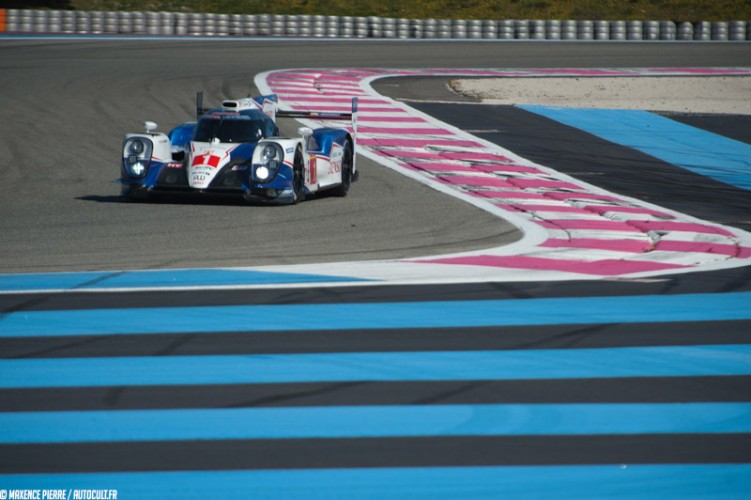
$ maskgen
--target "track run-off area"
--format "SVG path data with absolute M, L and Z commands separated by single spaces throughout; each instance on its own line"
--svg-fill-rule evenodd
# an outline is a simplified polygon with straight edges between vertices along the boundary
M 512 152 L 479 139 L 368 90 L 366 82 L 389 76 L 410 76 L 540 77 L 573 76 L 581 78 L 625 76 L 751 75 L 751 69 L 653 69 L 463 70 L 401 71 L 344 69 L 325 71 L 281 71 L 257 76 L 257 88 L 279 95 L 283 103 L 293 109 L 346 110 L 353 95 L 362 100 L 360 153 L 441 191 L 466 200 L 521 227 L 526 237 L 518 244 L 464 254 L 384 264 L 372 275 L 361 262 L 351 266 L 353 276 L 372 279 L 386 276 L 420 282 L 431 280 L 484 281 L 523 279 L 573 279 L 583 275 L 636 277 L 701 268 L 713 269 L 748 265 L 751 254 L 751 233 L 711 224 L 637 200 L 617 196 L 522 158 Z M 751 145 L 724 138 L 647 113 L 639 119 L 633 112 L 579 110 L 578 115 L 561 108 L 525 108 L 579 128 L 589 126 L 589 133 L 610 130 L 613 142 L 632 145 L 642 137 L 646 152 L 664 156 L 670 163 L 687 165 L 743 189 L 751 189 Z M 338 273 L 346 266 L 337 262 Z M 611 132 L 615 124 L 620 135 Z
M 749 77 L 751 69 L 737 65 L 606 67 L 571 66 L 487 69 L 451 67 L 428 69 L 301 65 L 260 68 L 247 76 L 259 93 L 276 93 L 285 109 L 346 110 L 352 97 L 359 97 L 358 167 L 364 174 L 346 199 L 319 198 L 294 207 L 274 208 L 179 202 L 130 205 L 91 196 L 79 198 L 81 204 L 101 202 L 103 210 L 196 215 L 244 210 L 290 227 L 279 231 L 287 246 L 305 251 L 304 228 L 315 224 L 310 215 L 332 210 L 341 230 L 358 199 L 370 204 L 373 188 L 403 177 L 405 204 L 432 206 L 436 199 L 469 207 L 449 222 L 512 223 L 519 235 L 490 245 L 415 247 L 412 255 L 358 260 L 351 254 L 319 263 L 285 254 L 278 262 L 248 260 L 248 266 L 153 265 L 141 267 L 113 259 L 110 266 L 81 264 L 0 276 L 0 491 L 46 489 L 116 491 L 119 498 L 749 498 L 751 487 L 751 226 L 741 208 L 751 183 L 751 139 L 721 133 L 720 116 L 702 116 L 706 125 L 646 111 L 586 110 L 545 106 L 496 107 L 434 99 L 401 100 L 381 93 L 378 80 L 466 78 Z M 588 161 L 597 154 L 605 172 L 638 162 L 649 172 L 632 169 L 622 181 L 598 182 L 598 175 L 578 176 L 563 163 L 572 153 L 562 146 L 548 158 L 526 154 L 529 146 L 547 139 L 565 144 Z M 694 207 L 670 188 L 675 179 L 714 202 Z M 161 72 L 132 82 L 154 97 Z M 524 135 L 516 149 L 503 136 Z M 665 177 L 657 187 L 646 179 L 657 172 Z M 378 237 L 398 241 L 396 228 Z M 520 125 L 505 135 L 505 119 Z M 73 74 L 65 84 L 74 87 L 82 81 Z M 109 239 L 106 227 L 89 229 Z M 435 57 L 419 64 L 435 68 Z M 219 227 L 232 221 L 214 216 Z

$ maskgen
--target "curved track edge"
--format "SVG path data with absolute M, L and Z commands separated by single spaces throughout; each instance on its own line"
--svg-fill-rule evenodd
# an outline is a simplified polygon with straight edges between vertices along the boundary
M 290 69 L 265 72 L 255 76 L 255 85 L 263 93 L 277 93 L 284 110 L 346 110 L 352 96 L 360 99 L 358 154 L 448 195 L 456 197 L 517 226 L 525 236 L 514 244 L 476 251 L 425 258 L 256 267 L 251 268 L 0 275 L 0 293 L 36 293 L 42 291 L 132 291 L 142 289 L 246 288 L 362 285 L 495 282 L 584 279 L 637 279 L 680 273 L 734 268 L 751 264 L 751 234 L 740 229 L 709 222 L 633 198 L 615 194 L 530 161 L 506 149 L 451 126 L 376 92 L 370 84 L 379 78 L 407 76 L 494 77 L 708 76 L 751 75 L 751 68 L 536 69 L 425 69 L 403 70 L 360 68 L 332 69 Z

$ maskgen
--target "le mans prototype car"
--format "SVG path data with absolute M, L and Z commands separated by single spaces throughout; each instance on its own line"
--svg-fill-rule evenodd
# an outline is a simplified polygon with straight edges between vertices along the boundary
M 167 134 L 156 132 L 157 124 L 145 121 L 146 132 L 125 134 L 122 148 L 121 177 L 122 195 L 127 199 L 147 199 L 159 193 L 182 192 L 235 195 L 251 202 L 267 202 L 279 204 L 295 204 L 304 200 L 307 194 L 328 190 L 339 196 L 346 195 L 352 182 L 358 179 L 355 158 L 357 119 L 357 99 L 353 98 L 351 113 L 279 110 L 277 95 L 270 95 L 223 101 L 220 108 L 203 109 L 203 94 L 199 91 L 196 101 L 197 121 L 182 123 Z M 279 117 L 326 120 L 347 120 L 352 122 L 352 134 L 345 128 L 299 128 L 297 138 L 281 137 L 276 121 Z

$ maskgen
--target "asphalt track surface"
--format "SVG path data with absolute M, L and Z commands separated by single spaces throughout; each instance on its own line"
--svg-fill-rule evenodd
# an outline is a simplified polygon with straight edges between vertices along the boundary
M 742 497 L 749 492 L 751 375 L 747 358 L 751 270 L 741 268 L 642 280 L 505 283 L 440 286 L 389 286 L 260 290 L 33 294 L 0 294 L 0 488 L 62 485 L 50 473 L 70 473 L 65 487 L 118 488 L 121 498 L 224 495 L 267 497 L 544 497 Z M 1 272 L 276 264 L 436 253 L 513 240 L 514 231 L 480 211 L 370 164 L 346 199 L 320 198 L 296 207 L 248 207 L 228 202 L 121 204 L 113 183 L 121 134 L 146 118 L 168 125 L 190 116 L 196 86 L 217 97 L 245 95 L 254 73 L 281 67 L 346 66 L 401 67 L 503 67 L 749 66 L 751 58 L 744 44 L 547 44 L 303 42 L 58 42 L 4 41 L 0 44 L 2 124 L 2 180 L 8 194 L 2 198 Z M 745 227 L 743 194 L 727 190 L 728 206 L 706 182 L 649 159 L 651 168 L 706 200 L 700 204 L 626 176 L 606 188 L 667 203 L 709 220 Z M 578 132 L 525 114 L 531 125 L 514 133 L 484 136 L 548 166 L 578 174 L 565 155 L 534 147 L 541 135 L 566 148 Z M 508 309 L 513 325 L 440 327 L 414 326 L 426 309 L 449 321 L 489 303 Z M 233 306 L 261 312 L 268 306 L 291 315 L 267 331 L 236 327 Z M 124 333 L 44 335 L 45 329 L 126 316 Z M 353 328 L 337 317 L 325 328 L 304 328 L 329 308 L 374 311 L 366 326 Z M 592 156 L 609 159 L 603 170 L 645 158 L 588 136 Z M 445 99 L 442 84 L 413 80 L 391 89 L 400 98 Z M 505 120 L 519 120 L 519 109 L 482 107 L 488 129 L 502 129 Z M 425 111 L 465 127 L 461 105 L 423 104 Z M 249 361 L 268 364 L 267 380 L 239 380 Z M 157 307 L 171 311 L 163 326 L 142 323 Z M 205 330 L 179 317 L 206 307 Z M 581 311 L 576 322 L 544 321 L 547 314 Z M 704 117 L 704 129 L 719 131 L 716 118 Z M 23 326 L 23 319 L 42 322 L 39 330 Z M 406 326 L 382 326 L 400 315 Z M 497 371 L 496 376 L 470 376 L 485 369 Z M 33 146 L 24 141 L 30 130 L 37 134 Z M 499 420 L 513 423 L 502 430 L 492 426 Z
M 646 201 L 703 219 L 751 231 L 751 197 L 748 190 L 717 181 L 660 160 L 625 146 L 619 146 L 572 127 L 564 126 L 549 119 L 513 106 L 484 106 L 411 102 L 412 106 L 432 116 L 464 130 L 473 129 L 480 123 L 493 126 L 477 130 L 473 134 L 515 152 L 523 157 L 579 179 L 588 181 L 612 192 Z M 665 114 L 671 119 L 746 143 L 751 145 L 751 115 L 713 115 L 671 112 Z
M 735 66 L 750 64 L 746 44 L 671 44 L 421 43 L 225 41 L 36 41 L 4 40 L 0 48 L 0 108 L 5 118 L 0 124 L 0 181 L 3 187 L 0 250 L 0 272 L 25 272 L 239 266 L 411 257 L 482 248 L 513 241 L 520 236 L 514 228 L 485 213 L 363 161 L 362 180 L 345 200 L 322 198 L 305 205 L 304 211 L 221 202 L 168 202 L 157 206 L 121 203 L 116 179 L 122 134 L 139 130 L 144 119 L 156 121 L 165 130 L 194 116 L 194 92 L 203 89 L 208 102 L 250 94 L 253 75 L 270 69 L 306 67 L 542 67 Z

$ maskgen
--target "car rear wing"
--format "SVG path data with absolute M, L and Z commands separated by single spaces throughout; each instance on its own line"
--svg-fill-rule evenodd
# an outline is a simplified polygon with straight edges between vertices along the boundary
M 224 100 L 221 104 L 222 109 L 230 111 L 238 111 L 250 109 L 258 109 L 275 121 L 278 107 L 278 99 L 275 93 L 269 95 L 259 96 L 233 100 Z M 203 106 L 203 91 L 198 91 L 196 95 L 196 117 L 199 121 L 201 116 L 211 109 Z
M 353 132 L 353 136 L 356 137 L 357 133 L 357 123 L 358 101 L 358 97 L 352 97 L 351 112 L 308 111 L 295 111 L 281 110 L 277 111 L 277 117 L 288 118 L 310 119 L 315 120 L 346 120 L 352 122 Z
M 351 121 L 353 129 L 353 140 L 356 141 L 357 127 L 358 97 L 353 97 L 351 103 L 351 112 L 305 111 L 283 110 L 277 110 L 278 100 L 276 94 L 270 94 L 237 101 L 223 101 L 222 106 L 225 108 L 240 109 L 251 105 L 255 108 L 261 109 L 266 114 L 276 121 L 276 118 L 291 118 L 321 120 L 344 120 Z M 204 113 L 210 109 L 203 106 L 203 91 L 198 91 L 196 95 L 196 115 L 198 121 Z

